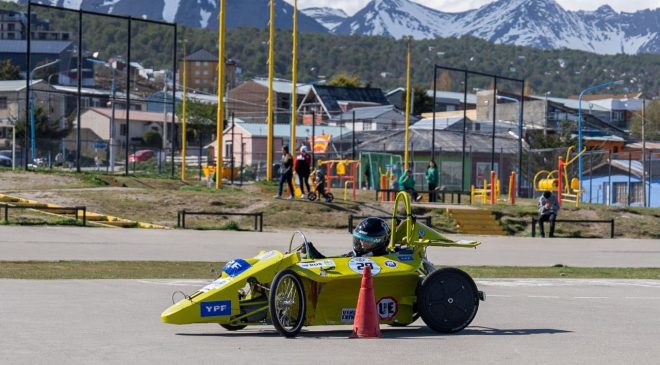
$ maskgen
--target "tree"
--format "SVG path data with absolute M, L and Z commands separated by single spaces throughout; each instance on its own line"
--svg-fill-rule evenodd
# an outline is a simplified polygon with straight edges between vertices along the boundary
M 54 121 L 49 120 L 47 112 L 40 106 L 36 106 L 34 109 L 35 131 L 35 137 L 38 144 L 38 152 L 43 155 L 47 151 L 53 152 L 57 150 L 61 140 L 69 135 L 73 127 L 72 119 L 68 118 L 62 128 L 58 120 Z M 16 127 L 16 138 L 20 141 L 24 140 L 26 131 L 29 134 L 29 125 L 26 124 L 25 119 L 13 120 Z
M 331 86 L 344 87 L 363 87 L 359 80 L 359 76 L 354 74 L 350 76 L 345 73 L 339 73 L 332 77 L 332 79 L 327 84 Z
M 421 115 L 422 113 L 431 112 L 433 111 L 433 98 L 427 95 L 427 91 L 425 87 L 421 86 L 414 86 L 412 95 L 413 99 L 413 109 L 411 114 L 417 115 Z M 402 95 L 402 103 L 405 109 L 406 101 L 406 95 L 405 91 Z
M 660 100 L 659 100 L 646 104 L 645 117 L 646 121 L 645 130 L 645 139 L 649 141 L 660 141 Z M 642 129 L 642 110 L 636 112 L 630 123 L 631 134 L 636 138 L 641 139 L 642 135 L 641 131 Z
M 209 135 L 215 132 L 217 115 L 217 104 L 210 104 L 188 99 L 186 102 L 186 112 L 187 138 L 194 138 L 194 140 L 198 140 L 202 135 Z M 177 116 L 181 123 L 183 118 L 182 111 L 182 103 L 177 103 Z
M 18 66 L 12 64 L 10 60 L 4 60 L 0 62 L 0 80 L 18 80 L 20 76 L 19 77 L 20 70 Z
M 149 147 L 161 147 L 162 145 L 162 136 L 156 131 L 152 130 L 148 130 L 144 133 L 143 138 L 143 145 Z
M 437 81 L 437 86 L 438 90 L 445 91 L 453 91 L 452 88 L 452 79 L 448 72 L 447 71 L 443 71 L 439 77 Z

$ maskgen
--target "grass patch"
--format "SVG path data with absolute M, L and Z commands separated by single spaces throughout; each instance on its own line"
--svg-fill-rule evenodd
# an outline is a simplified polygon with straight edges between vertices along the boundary
M 162 261 L 0 261 L 0 278 L 9 279 L 51 280 L 60 279 L 196 279 L 215 278 L 225 262 L 184 262 Z M 460 268 L 475 278 L 590 278 L 613 279 L 660 279 L 660 268 L 589 268 L 567 267 L 560 265 L 550 267 L 521 267 L 499 266 L 465 266 Z

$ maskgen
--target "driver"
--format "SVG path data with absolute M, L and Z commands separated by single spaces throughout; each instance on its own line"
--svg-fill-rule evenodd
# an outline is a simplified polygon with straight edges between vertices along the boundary
M 379 256 L 387 254 L 387 247 L 389 243 L 391 231 L 387 222 L 380 218 L 370 217 L 363 220 L 357 225 L 353 231 L 353 249 L 354 250 L 343 256 L 351 256 L 355 257 L 364 256 Z

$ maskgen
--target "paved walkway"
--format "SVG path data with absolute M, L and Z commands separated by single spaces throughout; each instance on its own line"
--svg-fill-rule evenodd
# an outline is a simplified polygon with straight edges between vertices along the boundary
M 67 227 L 34 227 L 6 226 L 0 228 L 0 260 L 141 260 L 194 261 L 225 261 L 233 258 L 254 256 L 259 250 L 287 250 L 292 232 L 252 232 L 173 230 L 151 230 Z M 549 266 L 557 264 L 586 267 L 660 267 L 660 240 L 608 239 L 573 239 L 561 238 L 549 239 L 522 237 L 447 235 L 455 239 L 479 239 L 483 244 L 476 249 L 446 248 L 428 248 L 428 255 L 433 263 L 445 265 L 500 265 L 523 266 Z M 304 230 L 307 236 L 321 252 L 327 255 L 339 255 L 350 250 L 352 243 L 351 236 L 345 231 L 324 231 Z

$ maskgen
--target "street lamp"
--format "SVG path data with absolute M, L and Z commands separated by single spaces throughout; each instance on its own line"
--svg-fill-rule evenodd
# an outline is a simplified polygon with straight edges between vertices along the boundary
M 29 102 L 30 108 L 31 142 L 31 160 L 34 162 L 36 155 L 36 142 L 35 123 L 34 108 L 33 91 L 34 90 L 30 89 Z M 34 68 L 30 73 L 29 78 L 29 82 L 32 82 L 35 71 L 52 66 L 60 62 L 60 59 L 54 61 Z
M 578 106 L 578 153 L 580 154 L 578 157 L 578 177 L 580 184 L 580 190 L 582 185 L 583 173 L 583 162 L 581 153 L 583 148 L 582 141 L 582 104 L 582 98 L 584 94 L 595 90 L 601 88 L 607 87 L 613 85 L 621 85 L 625 84 L 623 80 L 618 80 L 616 81 L 611 81 L 596 85 L 592 86 L 581 91 L 579 95 Z
M 99 60 L 95 58 L 87 58 L 88 61 L 93 63 L 100 64 L 106 67 L 110 67 L 112 71 L 111 96 L 112 101 L 111 102 L 112 108 L 110 125 L 109 130 L 109 163 L 110 171 L 114 173 L 115 169 L 114 146 L 115 121 L 116 89 L 116 61 L 111 65 L 106 62 Z M 94 56 L 97 57 L 99 53 L 94 53 Z

